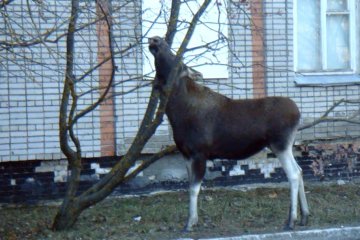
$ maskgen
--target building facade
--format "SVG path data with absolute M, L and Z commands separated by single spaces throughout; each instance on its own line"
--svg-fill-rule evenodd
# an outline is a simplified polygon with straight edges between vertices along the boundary
M 360 27 L 359 0 L 331 0 L 305 1 L 265 0 L 243 1 L 226 1 L 228 25 L 228 78 L 206 78 L 203 83 L 216 91 L 233 98 L 255 98 L 267 96 L 286 96 L 292 98 L 298 105 L 302 114 L 301 124 L 305 125 L 321 117 L 336 104 L 327 117 L 335 119 L 300 131 L 296 137 L 297 156 L 309 178 L 335 177 L 348 178 L 358 175 L 360 152 L 358 138 L 360 134 L 359 116 L 360 106 Z M 20 201 L 16 196 L 24 192 L 31 195 L 41 195 L 50 192 L 50 196 L 61 196 L 66 184 L 67 172 L 67 162 L 59 147 L 59 111 L 65 71 L 66 33 L 70 2 L 55 0 L 32 4 L 30 13 L 26 1 L 15 1 L 1 9 L 0 25 L 5 27 L 0 32 L 0 190 L 0 198 L 7 202 Z M 95 181 L 109 170 L 113 163 L 125 154 L 136 134 L 147 106 L 151 88 L 143 70 L 144 58 L 143 51 L 147 51 L 142 27 L 144 10 L 140 1 L 125 1 L 121 3 L 112 1 L 111 5 L 116 70 L 115 83 L 110 92 L 110 97 L 96 109 L 79 120 L 75 131 L 81 143 L 84 160 L 83 182 Z M 79 99 L 78 112 L 90 105 L 99 97 L 111 74 L 111 70 L 107 64 L 94 68 L 108 56 L 109 44 L 104 37 L 107 33 L 105 20 L 96 18 L 100 10 L 93 4 L 83 0 L 79 17 L 80 30 L 76 36 L 75 69 Z M 285 179 L 278 162 L 265 150 L 253 159 L 229 163 L 220 159 L 208 163 L 208 178 L 223 184 Z M 144 155 L 154 153 L 172 143 L 171 128 L 166 119 L 143 150 Z M 155 170 L 149 170 L 138 177 L 128 188 L 169 181 Z M 183 181 L 185 172 L 170 175 Z M 348 100 L 337 105 L 342 98 Z

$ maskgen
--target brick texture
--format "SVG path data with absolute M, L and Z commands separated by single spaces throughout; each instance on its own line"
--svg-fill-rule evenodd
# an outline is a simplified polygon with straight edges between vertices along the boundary
M 115 129 L 115 115 L 114 108 L 113 91 L 113 87 L 108 85 L 113 84 L 111 84 L 112 72 L 113 66 L 111 61 L 106 61 L 104 64 L 103 62 L 111 56 L 110 47 L 110 43 L 109 28 L 106 20 L 102 20 L 97 23 L 98 51 L 98 62 L 102 64 L 99 69 L 99 79 L 100 95 L 102 96 L 105 92 L 107 88 L 110 88 L 108 92 L 105 97 L 107 101 L 103 101 L 100 105 L 100 132 L 101 156 L 113 156 L 116 154 Z M 109 1 L 99 1 L 102 7 L 97 7 L 96 11 L 98 16 L 107 15 L 110 23 L 112 22 L 109 12 Z
M 251 15 L 252 25 L 251 23 L 252 43 L 252 58 L 253 70 L 252 68 L 253 74 L 253 94 L 254 98 L 261 98 L 266 96 L 266 88 L 264 52 L 265 54 L 264 43 L 264 35 L 263 12 L 263 0 L 256 0 L 250 2 Z

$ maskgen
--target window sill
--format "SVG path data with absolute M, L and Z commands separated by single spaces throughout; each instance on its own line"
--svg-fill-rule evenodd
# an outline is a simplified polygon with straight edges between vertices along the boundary
M 312 76 L 306 75 L 295 75 L 295 82 L 296 86 L 330 86 L 351 85 L 360 85 L 360 75 L 358 74 L 353 74 L 349 75 L 310 75 Z

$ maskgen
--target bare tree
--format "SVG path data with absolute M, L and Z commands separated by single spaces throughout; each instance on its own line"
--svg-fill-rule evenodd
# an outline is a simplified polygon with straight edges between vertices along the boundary
M 71 2 L 71 13 L 63 13 L 66 17 L 61 16 L 49 9 L 41 2 L 30 3 L 28 0 L 26 5 L 15 5 L 25 12 L 21 16 L 24 22 L 31 25 L 33 29 L 26 29 L 23 25 L 20 31 L 15 30 L 19 25 L 7 9 L 14 1 L 5 1 L 1 6 L 1 12 L 6 28 L 2 29 L 4 35 L 8 35 L 6 39 L 0 41 L 0 52 L 7 53 L 1 56 L 2 62 L 11 61 L 20 68 L 29 73 L 28 77 L 37 82 L 36 76 L 40 73 L 33 69 L 27 69 L 27 64 L 22 64 L 12 60 L 16 57 L 33 64 L 44 64 L 40 62 L 36 62 L 33 58 L 26 58 L 27 54 L 34 55 L 32 48 L 40 46 L 56 56 L 62 58 L 59 53 L 53 51 L 50 44 L 56 44 L 66 39 L 65 76 L 60 107 L 59 125 L 60 147 L 67 159 L 70 171 L 67 188 L 63 203 L 54 219 L 53 230 L 61 230 L 71 227 L 81 212 L 88 207 L 100 201 L 110 194 L 114 188 L 134 177 L 152 163 L 163 156 L 176 151 L 176 146 L 169 146 L 144 161 L 134 171 L 128 172 L 139 157 L 144 146 L 162 122 L 168 94 L 171 90 L 171 82 L 169 82 L 168 89 L 162 94 L 154 88 L 152 89 L 147 109 L 138 132 L 133 143 L 125 155 L 120 158 L 118 162 L 106 176 L 86 191 L 79 195 L 79 185 L 82 166 L 82 153 L 81 142 L 76 133 L 76 126 L 80 119 L 93 111 L 103 102 L 115 96 L 110 89 L 131 79 L 120 82 L 114 82 L 114 78 L 117 68 L 115 64 L 115 56 L 125 58 L 128 52 L 141 44 L 141 36 L 135 43 L 116 51 L 112 28 L 113 24 L 108 2 L 104 0 L 96 1 L 97 17 L 87 22 L 79 21 L 79 14 L 85 7 L 92 8 L 91 2 L 88 6 L 80 5 L 80 1 L 75 0 Z M 77 63 L 76 58 L 76 35 L 80 36 L 81 31 L 100 22 L 105 22 L 107 36 L 101 36 L 109 42 L 109 55 L 104 57 L 100 62 L 83 71 L 82 76 L 76 76 Z M 201 16 L 212 1 L 207 0 L 202 3 L 190 22 L 185 22 L 189 27 L 177 55 L 177 62 L 180 62 L 197 24 Z M 84 81 L 105 64 L 111 65 L 111 73 L 105 86 L 92 87 L 91 82 L 87 91 L 79 91 L 79 86 L 87 84 L 93 80 Z M 168 21 L 168 30 L 166 34 L 167 43 L 172 44 L 179 22 L 179 13 L 182 0 L 173 0 Z M 41 26 L 37 25 L 36 17 L 32 11 L 38 10 L 41 17 L 49 12 L 56 21 L 53 26 L 44 30 Z M 86 107 L 79 107 L 80 99 L 93 91 L 99 93 L 99 98 Z M 125 94 L 152 83 L 146 82 L 130 90 L 116 94 Z M 177 77 L 179 69 L 175 68 L 171 78 Z M 125 5 L 133 1 L 124 1 L 119 8 Z M 24 53 L 19 55 L 17 50 Z
M 157 159 L 175 150 L 174 146 L 169 147 L 154 155 L 139 166 L 131 173 L 127 175 L 129 169 L 133 166 L 140 155 L 143 148 L 146 143 L 154 133 L 157 127 L 161 124 L 163 117 L 168 97 L 171 91 L 172 81 L 169 81 L 166 91 L 162 94 L 155 88 L 152 89 L 149 103 L 143 120 L 134 141 L 128 151 L 106 176 L 82 194 L 76 195 L 80 178 L 81 168 L 81 148 L 79 139 L 76 136 L 73 129 L 74 125 L 80 117 L 93 110 L 100 102 L 104 100 L 112 84 L 111 80 L 103 93 L 97 101 L 82 112 L 75 114 L 77 99 L 73 70 L 74 60 L 74 37 L 77 21 L 77 17 L 79 9 L 79 0 L 73 0 L 67 36 L 67 64 L 61 108 L 61 112 L 59 121 L 60 125 L 60 136 L 61 148 L 63 152 L 67 157 L 70 166 L 71 174 L 68 180 L 68 187 L 63 204 L 60 209 L 55 218 L 53 226 L 53 230 L 62 230 L 71 227 L 81 212 L 90 206 L 100 201 L 110 194 L 115 187 L 127 181 L 148 166 Z M 177 58 L 176 62 L 180 63 L 188 43 L 201 16 L 211 1 L 207 0 L 201 6 L 198 11 L 194 16 L 186 35 L 177 53 Z M 173 32 L 177 23 L 177 9 L 181 2 L 177 0 L 173 0 L 172 6 L 175 10 L 171 11 L 168 38 L 170 44 Z M 103 6 L 102 1 L 98 1 L 98 5 L 104 15 L 109 29 L 111 28 L 110 18 L 109 14 Z M 169 79 L 173 79 L 179 76 L 180 67 L 179 63 L 173 70 Z M 114 66 L 113 51 L 110 44 L 112 67 L 113 67 L 111 79 L 114 77 L 115 70 Z M 110 29 L 108 38 L 111 43 L 112 38 Z M 76 148 L 74 150 L 70 145 L 70 140 Z

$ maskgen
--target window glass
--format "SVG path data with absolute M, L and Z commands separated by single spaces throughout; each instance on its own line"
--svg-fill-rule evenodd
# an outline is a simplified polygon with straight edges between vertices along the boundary
M 350 70 L 350 57 L 349 34 L 349 15 L 328 15 L 327 18 L 327 66 L 328 70 Z
M 347 10 L 347 0 L 327 0 L 327 10 L 332 11 L 343 11 Z
M 355 6 L 354 1 L 348 0 L 297 0 L 295 6 L 294 12 L 296 25 L 295 30 L 295 67 L 296 71 L 306 73 L 313 73 L 328 72 L 326 73 L 338 72 L 347 73 L 355 71 L 356 39 L 354 17 L 355 12 L 354 10 Z
M 297 21 L 298 25 L 297 29 L 298 45 L 298 52 L 297 56 L 298 68 L 301 71 L 308 71 L 317 70 L 321 69 L 321 35 L 320 12 L 320 0 L 303 0 L 298 4 L 297 13 Z
M 228 62 L 228 48 L 226 39 L 228 35 L 227 30 L 227 10 L 226 5 L 227 1 L 226 0 L 216 1 L 210 5 L 202 16 L 190 41 L 187 48 L 193 50 L 185 53 L 184 58 L 184 62 L 189 66 L 201 72 L 205 78 L 228 78 L 228 72 L 227 66 Z M 171 1 L 147 1 L 143 0 L 142 4 L 143 12 L 143 20 L 142 29 L 144 36 L 144 58 L 143 66 L 144 74 L 154 75 L 153 58 L 147 49 L 147 38 L 155 35 L 164 37 L 167 29 L 167 22 L 169 18 L 171 7 Z M 172 48 L 176 50 L 178 49 L 189 27 L 189 24 L 201 4 L 197 1 L 182 1 L 180 12 L 179 22 L 177 28 L 177 32 L 175 36 Z

